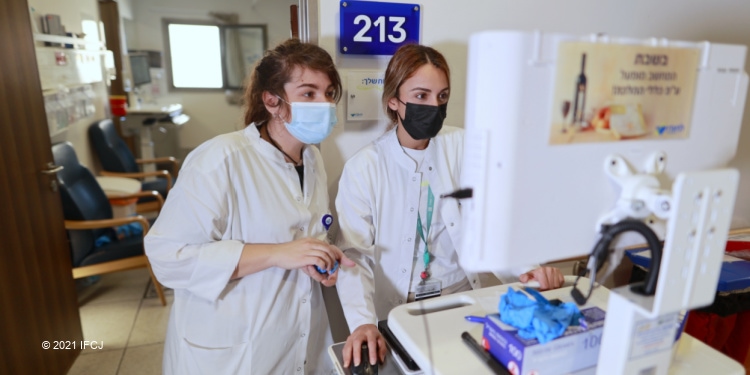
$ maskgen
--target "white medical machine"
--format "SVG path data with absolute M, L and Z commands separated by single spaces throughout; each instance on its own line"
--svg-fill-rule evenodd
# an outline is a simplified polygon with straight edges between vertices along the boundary
M 739 176 L 738 171 L 725 168 L 736 152 L 749 77 L 744 71 L 746 46 L 655 39 L 614 38 L 602 35 L 580 36 L 523 32 L 489 31 L 472 35 L 469 46 L 466 110 L 466 141 L 462 175 L 462 187 L 471 188 L 473 197 L 462 201 L 464 224 L 461 265 L 470 271 L 495 271 L 589 254 L 600 240 L 598 253 L 589 259 L 590 278 L 595 279 L 618 264 L 624 246 L 647 242 L 644 238 L 630 233 L 628 228 L 615 229 L 624 222 L 642 223 L 664 242 L 660 265 L 654 243 L 650 285 L 611 290 L 599 359 L 599 374 L 666 374 L 669 367 L 679 312 L 711 304 L 716 290 L 725 243 L 733 211 Z M 580 299 L 591 293 L 590 289 L 577 293 Z

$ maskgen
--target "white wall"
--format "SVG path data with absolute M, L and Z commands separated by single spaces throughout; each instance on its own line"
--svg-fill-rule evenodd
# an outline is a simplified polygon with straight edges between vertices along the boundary
M 218 0 L 214 1 L 202 0 L 131 0 L 133 9 L 133 20 L 129 24 L 127 34 L 127 49 L 158 50 L 164 52 L 162 29 L 162 19 L 209 20 L 208 12 L 238 12 L 241 24 L 267 24 L 269 49 L 291 36 L 290 16 L 290 5 L 297 4 L 297 0 Z M 188 150 L 217 135 L 239 129 L 244 127 L 242 107 L 227 104 L 223 92 L 172 92 L 161 101 L 181 102 L 186 113 L 192 118 L 179 132 L 179 143 L 181 148 Z
M 32 12 L 32 27 L 35 32 L 42 32 L 40 17 L 47 14 L 55 14 L 60 16 L 61 22 L 65 27 L 66 31 L 77 34 L 82 33 L 82 20 L 93 20 L 97 22 L 100 20 L 97 0 L 29 0 L 28 4 Z M 105 118 L 104 106 L 107 99 L 107 88 L 104 82 L 91 84 L 97 96 L 95 100 L 97 109 L 94 115 L 69 124 L 66 131 L 59 134 L 50 140 L 54 143 L 64 141 L 70 141 L 76 150 L 77 156 L 82 164 L 93 170 L 97 169 L 91 146 L 88 140 L 87 130 L 89 125 L 98 119 Z
M 130 0 L 117 0 L 118 10 L 120 17 L 126 19 L 132 19 L 133 17 L 133 12 L 132 1 Z
M 422 43 L 436 48 L 444 54 L 451 68 L 451 96 L 446 124 L 463 126 L 467 46 L 469 36 L 476 31 L 496 29 L 537 30 L 585 35 L 602 31 L 611 35 L 642 38 L 659 37 L 681 40 L 750 45 L 750 1 L 665 0 L 661 1 L 638 0 L 626 1 L 575 0 L 559 1 L 528 0 L 524 1 L 506 0 L 465 0 L 460 2 L 448 1 L 436 1 L 422 2 Z M 358 123 L 354 122 L 341 122 L 332 136 L 323 143 L 322 148 L 328 174 L 330 192 L 333 200 L 344 161 L 363 145 L 384 129 L 385 122 Z M 342 56 L 337 51 L 337 38 L 339 30 L 339 0 L 319 0 L 319 43 L 334 56 L 343 76 L 351 69 L 385 69 L 388 59 Z M 750 226 L 750 103 L 746 103 L 738 152 L 732 164 L 742 175 L 733 226 Z M 339 118 L 344 120 L 345 99 L 339 108 Z M 750 73 L 750 57 L 744 69 Z M 389 2 L 414 2 L 408 1 L 390 0 Z

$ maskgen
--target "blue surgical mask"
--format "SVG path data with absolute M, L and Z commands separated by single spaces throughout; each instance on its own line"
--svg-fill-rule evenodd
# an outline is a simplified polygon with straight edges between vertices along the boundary
M 337 123 L 336 108 L 333 103 L 323 102 L 290 102 L 291 110 L 291 123 L 284 123 L 290 134 L 300 141 L 306 144 L 316 144 L 321 142 L 331 133 L 333 126 Z

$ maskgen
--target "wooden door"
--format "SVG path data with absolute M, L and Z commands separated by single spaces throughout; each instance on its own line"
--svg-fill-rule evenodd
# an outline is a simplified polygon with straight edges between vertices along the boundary
M 52 160 L 51 147 L 35 53 L 27 0 L 1 0 L 0 5 L 0 45 L 4 54 L 0 61 L 0 329 L 2 341 L 0 345 L 0 374 L 66 374 L 80 352 L 80 343 L 83 337 L 74 282 L 72 278 L 70 254 L 64 229 L 61 199 L 51 186 L 55 174 L 43 174 Z M 44 343 L 54 346 L 56 341 L 77 342 L 76 349 L 44 349 Z

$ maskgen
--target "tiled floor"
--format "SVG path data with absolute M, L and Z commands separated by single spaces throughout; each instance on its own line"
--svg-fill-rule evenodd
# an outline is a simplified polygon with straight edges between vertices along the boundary
M 146 269 L 133 270 L 102 275 L 99 281 L 89 286 L 79 288 L 78 295 L 84 340 L 103 342 L 102 349 L 84 349 L 67 375 L 95 375 L 161 374 L 162 356 L 167 324 L 173 298 L 171 293 L 167 293 L 167 306 L 162 306 L 157 296 L 145 297 L 150 275 Z

